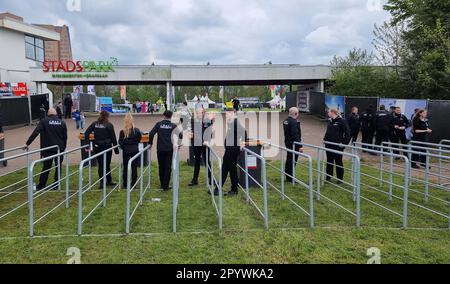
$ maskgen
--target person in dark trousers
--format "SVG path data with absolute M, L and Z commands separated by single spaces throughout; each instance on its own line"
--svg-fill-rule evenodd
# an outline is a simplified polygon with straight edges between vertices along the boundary
M 407 117 L 401 113 L 401 108 L 397 107 L 391 119 L 391 142 L 396 144 L 400 143 L 404 145 L 408 143 L 406 136 L 406 129 L 409 127 L 410 123 Z M 399 151 L 394 151 L 395 155 L 399 153 Z
M 55 145 L 59 147 L 59 152 L 61 153 L 65 151 L 67 144 L 67 127 L 64 121 L 58 118 L 56 110 L 53 108 L 49 108 L 48 115 L 45 119 L 41 120 L 26 142 L 26 147 L 32 144 L 36 137 L 40 135 L 41 145 L 41 149 L 50 147 Z M 39 179 L 39 183 L 36 187 L 36 190 L 39 191 L 45 188 L 52 165 L 54 160 L 56 167 L 54 178 L 54 182 L 55 184 L 59 182 L 58 173 L 61 168 L 61 164 L 63 160 L 63 156 L 60 156 L 58 165 L 58 158 L 47 160 L 43 162 L 43 168 Z M 53 149 L 46 150 L 42 152 L 42 158 L 49 157 L 58 154 L 58 149 L 52 148 Z
M 59 119 L 63 119 L 62 104 L 60 100 L 57 105 L 55 107 L 57 114 L 57 115 Z
M 367 144 L 373 144 L 373 140 L 375 131 L 374 117 L 375 118 L 373 106 L 371 104 L 366 110 L 360 117 L 360 121 L 362 137 L 362 143 Z M 363 148 L 373 149 L 371 148 L 373 147 L 368 147 L 364 145 L 363 144 Z
M 87 140 L 87 143 L 89 143 L 89 137 L 91 133 L 94 133 L 94 155 L 105 151 L 117 145 L 118 145 L 114 127 L 109 121 L 109 113 L 106 111 L 101 111 L 98 120 L 94 122 L 89 126 L 85 132 L 85 136 Z M 106 165 L 104 165 L 104 157 L 105 156 L 101 155 L 97 158 L 98 166 L 99 188 L 103 188 L 103 179 L 104 167 L 106 167 L 106 178 L 107 186 L 114 186 L 117 184 L 112 181 L 111 170 L 112 151 L 108 151 L 106 154 Z M 119 149 L 115 147 L 114 151 L 115 155 L 119 154 Z
M 350 142 L 351 137 L 350 136 L 351 132 L 349 127 L 347 123 L 340 115 L 339 111 L 335 109 L 329 109 L 328 114 L 330 120 L 324 139 L 325 142 L 329 142 L 346 145 Z M 326 170 L 327 174 L 326 181 L 331 181 L 332 176 L 333 178 L 334 167 L 336 167 L 336 174 L 338 181 L 338 183 L 342 183 L 344 175 L 343 155 L 337 153 L 326 151 L 327 159 L 327 163 Z M 325 147 L 333 150 L 343 152 L 345 148 L 338 146 L 334 145 L 330 145 L 325 143 Z
M 300 123 L 298 120 L 299 115 L 299 111 L 297 107 L 293 107 L 289 109 L 289 117 L 283 122 L 284 134 L 284 139 L 285 145 L 289 150 L 293 150 L 294 144 L 295 144 L 295 151 L 299 151 L 302 152 L 302 146 L 295 143 L 296 142 L 301 143 L 302 139 L 301 138 L 301 130 Z M 298 159 L 298 155 L 295 155 L 290 152 L 287 152 L 286 163 L 285 167 L 286 177 L 286 182 L 292 182 L 293 176 L 293 163 L 297 163 Z
M 240 102 L 238 98 L 236 97 L 232 100 L 233 108 L 236 112 L 239 111 L 240 107 Z
M 164 119 L 156 124 L 150 132 L 149 137 L 149 144 L 153 145 L 154 136 L 157 134 L 158 135 L 157 142 L 157 152 L 159 175 L 160 182 L 161 188 L 165 191 L 170 189 L 169 185 L 171 176 L 172 166 L 172 162 L 174 147 L 174 140 L 177 145 L 182 138 L 182 131 L 178 128 L 176 124 L 172 123 L 171 120 L 173 113 L 167 109 L 164 114 Z
M 123 188 L 127 188 L 128 166 L 130 159 L 139 153 L 139 146 L 141 139 L 142 135 L 140 130 L 134 126 L 134 121 L 130 112 L 125 116 L 124 123 L 124 128 L 120 131 L 119 138 L 119 144 L 122 150 L 123 156 Z M 137 181 L 137 172 L 138 164 L 140 164 L 140 157 L 132 162 L 131 187 L 135 185 Z
M 64 115 L 65 119 L 71 119 L 71 118 L 73 103 L 71 96 L 72 95 L 66 95 L 65 99 L 64 100 Z
M 428 119 L 427 118 L 428 114 L 426 110 L 420 108 L 416 113 L 413 119 L 412 126 L 412 140 L 420 142 L 428 142 L 428 136 L 433 132 L 429 127 Z M 426 167 L 426 155 L 414 154 L 413 153 L 412 158 L 411 167 L 415 169 L 419 169 L 419 166 Z M 426 152 L 422 149 L 417 149 L 413 147 L 412 150 L 418 152 Z
M 352 107 L 352 111 L 347 120 L 351 131 L 351 141 L 352 143 L 357 141 L 360 130 L 360 118 L 359 111 L 358 107 Z
M 227 128 L 226 137 L 224 142 L 225 152 L 222 161 L 223 162 L 222 169 L 222 186 L 224 185 L 229 173 L 231 181 L 231 190 L 225 195 L 233 196 L 238 194 L 238 177 L 237 164 L 242 148 L 244 147 L 247 140 L 247 133 L 244 127 L 240 124 L 236 115 L 235 111 L 229 111 L 226 113 L 227 121 Z M 214 192 L 215 195 L 218 195 L 218 189 L 216 188 Z
M 392 116 L 392 114 L 387 111 L 386 110 L 384 105 L 380 105 L 380 111 L 375 115 L 374 124 L 375 122 L 376 138 L 376 145 L 382 145 L 383 142 L 387 142 L 389 141 L 390 133 L 390 124 Z M 381 148 L 380 148 L 376 148 L 374 149 L 381 150 Z
M 207 147 L 204 145 L 209 143 L 212 137 L 212 133 L 213 117 L 205 117 L 205 111 L 202 109 L 198 109 L 194 118 L 191 119 L 191 127 L 192 135 L 191 142 L 193 146 L 194 162 L 194 171 L 192 180 L 189 184 L 189 186 L 194 186 L 198 185 L 198 181 L 201 163 L 202 159 L 206 159 L 206 155 Z M 208 179 L 211 180 L 211 174 L 208 170 Z M 210 166 L 209 161 L 206 161 L 208 166 Z

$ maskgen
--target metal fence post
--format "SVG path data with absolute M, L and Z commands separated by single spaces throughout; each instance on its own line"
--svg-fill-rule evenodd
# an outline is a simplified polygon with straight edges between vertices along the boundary
M 425 168 L 426 166 L 425 173 L 425 202 L 428 202 L 429 200 L 429 183 L 430 163 L 429 151 L 427 149 L 426 163 Z
M 389 179 L 389 200 L 392 201 L 393 193 L 393 184 L 392 186 L 393 180 L 393 173 L 392 175 L 393 169 L 393 157 L 391 154 L 389 157 L 389 168 L 390 172 Z M 393 154 L 393 150 L 391 148 L 390 153 Z
M 222 199 L 222 174 L 221 176 L 222 169 L 222 165 L 221 161 L 218 161 L 219 179 L 219 198 L 218 196 L 219 202 L 219 229 L 222 230 L 223 224 Z M 212 196 L 214 196 L 213 194 Z
M 129 234 L 130 230 L 130 212 L 131 192 L 131 186 L 132 188 L 131 181 L 131 161 L 129 161 L 127 165 L 127 179 L 126 206 L 126 229 L 125 227 L 126 234 Z
M 103 207 L 106 207 L 106 186 L 107 180 L 106 175 L 107 175 L 106 171 L 107 157 L 107 153 L 106 151 L 103 155 L 103 189 Z
M 320 149 L 317 149 L 317 199 L 319 202 L 320 198 L 321 182 L 321 153 Z
M 361 221 L 361 217 L 360 198 L 361 200 L 360 192 L 361 188 L 360 187 L 360 162 L 359 158 L 356 158 L 357 167 L 356 182 L 356 213 L 357 217 L 356 224 L 357 227 L 360 227 Z
M 33 179 L 33 168 L 34 164 L 32 166 L 28 168 L 28 197 L 29 217 L 29 236 L 33 238 L 34 232 L 34 216 L 33 197 L 33 186 L 34 188 Z
M 83 205 L 83 162 L 81 162 L 79 168 L 79 178 L 78 185 L 79 189 L 78 194 L 78 235 L 81 236 L 82 234 L 82 225 Z
M 61 188 L 61 160 L 60 155 L 59 157 L 60 151 L 58 147 L 58 151 L 57 154 L 58 152 L 57 162 L 57 166 L 56 168 L 58 180 L 58 189 L 60 192 Z
M 281 156 L 281 196 L 282 200 L 285 200 L 285 185 L 284 187 L 285 179 L 285 173 L 283 157 L 284 158 L 283 152 L 282 150 L 280 154 Z M 292 173 L 295 172 L 294 166 L 293 168 Z M 290 178 L 293 180 L 295 179 L 292 177 L 288 177 Z M 286 156 L 286 160 L 287 162 L 287 158 Z M 286 154 L 289 155 L 289 153 Z
M 144 175 L 144 152 L 143 152 L 140 157 L 141 171 L 140 188 L 140 193 L 139 195 L 140 199 L 140 204 L 142 207 L 143 203 L 143 193 Z
M 65 156 L 66 162 L 66 209 L 69 208 L 69 160 L 67 155 Z
M 310 212 L 310 227 L 313 228 L 314 228 L 314 199 L 313 186 L 314 188 L 313 181 L 313 164 L 312 159 L 310 156 L 308 160 L 309 164 L 309 194 Z
M 263 183 L 263 193 L 264 211 L 264 216 L 265 226 L 267 230 L 269 227 L 268 220 L 268 216 L 267 197 L 267 189 L 266 170 L 266 162 L 264 158 L 263 160 L 261 160 L 262 167 L 262 171 L 263 177 L 262 175 Z
M 403 205 L 403 228 L 407 229 L 408 202 L 408 198 L 409 198 L 408 194 L 410 181 L 410 168 L 406 165 L 410 164 L 410 162 L 406 157 L 405 159 L 405 169 L 404 186 Z
M 248 170 L 248 155 L 247 151 L 244 151 L 245 161 L 244 165 L 245 169 L 245 180 L 246 196 L 246 200 L 248 203 L 250 198 L 249 187 Z
M 296 165 L 294 162 L 293 166 L 292 175 L 292 180 L 294 187 L 296 183 L 296 181 L 295 183 L 296 175 Z M 283 151 L 281 151 L 281 159 L 282 169 L 281 167 L 282 173 L 284 170 L 283 155 Z M 282 181 L 283 192 L 284 194 L 284 178 Z M 292 148 L 293 152 L 296 149 L 295 144 L 294 144 Z M 288 156 L 288 151 L 287 154 Z M 286 159 L 287 161 L 287 156 Z
M 380 161 L 380 182 L 379 186 L 382 187 L 383 187 L 384 180 L 383 180 L 384 160 L 384 149 L 381 148 Z

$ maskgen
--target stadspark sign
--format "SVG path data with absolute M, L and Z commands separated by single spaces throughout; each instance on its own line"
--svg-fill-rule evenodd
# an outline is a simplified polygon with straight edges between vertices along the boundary
M 109 77 L 107 73 L 111 72 L 115 72 L 114 67 L 118 65 L 118 60 L 115 58 L 111 58 L 111 61 L 45 61 L 43 64 L 43 72 L 53 72 L 52 77 L 55 78 L 104 78 Z

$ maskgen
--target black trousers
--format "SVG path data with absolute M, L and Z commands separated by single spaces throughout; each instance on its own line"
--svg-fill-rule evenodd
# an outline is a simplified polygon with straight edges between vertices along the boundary
M 47 160 L 43 162 L 43 166 L 41 174 L 40 173 L 39 183 L 37 187 L 38 189 L 42 189 L 46 186 L 48 179 L 49 174 L 53 164 L 53 161 L 56 167 L 56 168 L 54 176 L 54 180 L 56 183 L 59 179 L 58 178 L 58 170 L 61 170 L 61 165 L 63 161 L 63 156 L 61 156 L 59 162 L 60 162 L 58 166 L 58 158 Z M 43 158 L 49 157 L 57 154 L 57 152 L 44 152 L 43 154 Z
M 352 129 L 351 132 L 351 141 L 352 143 L 357 141 L 359 135 L 360 129 Z
M 107 173 L 106 177 L 107 183 L 112 183 L 111 168 L 112 152 L 110 151 L 106 153 L 106 173 Z M 97 157 L 98 169 L 98 176 L 100 181 L 100 185 L 101 185 L 103 181 L 104 167 L 104 155 L 100 155 L 102 156 Z M 109 147 L 105 148 L 101 147 L 98 147 L 94 148 L 94 154 L 98 154 L 110 148 Z
M 376 133 L 376 140 L 375 144 L 378 145 L 382 145 L 383 142 L 389 142 L 390 136 L 389 131 L 385 130 L 378 130 Z M 382 148 L 379 148 L 375 147 L 376 150 L 382 150 Z M 388 150 L 383 150 L 386 151 Z
M 128 167 L 129 160 L 133 157 L 139 153 L 136 152 L 134 153 L 123 153 L 123 175 L 122 173 L 123 179 L 123 188 L 127 188 Z M 135 184 L 137 180 L 137 173 L 138 165 L 140 165 L 140 158 L 138 158 L 132 162 L 131 169 L 131 186 L 132 188 Z
M 202 159 L 205 158 L 206 160 L 206 154 L 207 148 L 204 146 L 194 146 L 193 148 L 194 160 L 195 164 L 194 165 L 194 173 L 192 181 L 197 182 L 198 182 L 199 175 Z M 211 173 L 209 169 L 208 171 L 208 180 L 212 179 L 211 178 Z M 210 167 L 210 165 L 209 161 L 206 161 L 208 167 Z
M 374 131 L 370 130 L 363 130 L 361 131 L 362 135 L 362 143 L 367 144 L 373 144 L 374 135 Z M 363 148 L 373 149 L 372 148 L 372 147 L 363 146 Z
M 339 180 L 343 180 L 344 176 L 343 159 L 343 155 L 341 154 L 336 153 L 327 151 L 326 153 L 327 159 L 326 171 L 328 181 L 334 174 L 334 167 L 336 167 L 336 175 Z M 332 147 L 328 146 L 325 148 L 331 149 L 337 151 L 343 151 L 343 149 L 338 147 Z
M 71 111 L 71 107 L 67 107 L 66 105 L 65 110 L 65 114 L 64 114 L 66 119 L 71 119 L 71 114 L 72 116 Z
M 161 188 L 166 191 L 169 187 L 170 180 L 172 171 L 172 165 L 173 151 L 158 151 L 157 154 L 158 162 L 159 176 Z
M 414 154 L 412 154 L 411 159 L 412 160 L 411 163 L 412 165 L 416 165 L 418 163 L 425 165 L 426 163 L 426 155 Z M 422 149 L 419 149 L 412 147 L 412 151 L 426 153 L 426 150 Z M 420 140 L 416 138 L 415 140 L 413 137 L 413 141 L 426 142 L 428 141 L 426 140 L 420 139 Z
M 406 135 L 404 131 L 400 131 L 402 132 L 393 133 L 391 137 L 391 142 L 393 143 L 400 144 L 400 143 L 404 145 L 408 144 L 408 142 L 406 138 Z M 394 151 L 395 154 L 399 154 L 399 151 Z M 392 147 L 395 148 L 399 148 L 401 147 L 395 146 Z
M 230 175 L 231 183 L 231 191 L 237 192 L 238 190 L 238 180 L 237 165 L 238 159 L 240 155 L 240 149 L 226 149 L 223 157 L 222 174 L 222 186 L 223 186 L 228 176 L 228 174 Z
M 285 168 L 286 178 L 286 182 L 292 182 L 293 172 L 293 161 L 296 165 L 299 157 L 299 156 L 294 154 L 290 152 L 287 153 Z M 291 145 L 287 145 L 286 148 L 291 149 L 293 149 L 292 146 Z M 300 148 L 296 146 L 295 151 L 299 151 Z M 290 146 L 291 146 L 291 147 L 287 147 Z

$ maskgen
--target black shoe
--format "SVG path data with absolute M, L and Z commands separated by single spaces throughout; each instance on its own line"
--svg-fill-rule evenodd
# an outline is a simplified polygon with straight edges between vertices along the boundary
M 286 178 L 285 182 L 290 183 L 292 183 L 292 179 L 288 178 Z
M 187 185 L 190 187 L 197 186 L 198 185 L 198 181 L 192 181 Z
M 238 192 L 237 190 L 232 190 L 228 192 L 224 195 L 229 196 L 235 196 L 239 193 Z
M 38 185 L 37 185 L 35 190 L 38 191 L 42 191 L 45 187 L 46 186 Z
M 219 193 L 218 189 L 215 189 L 213 193 L 215 195 L 213 196 L 218 196 L 219 194 Z M 206 192 L 210 195 L 211 195 L 211 191 L 209 190 Z
M 164 188 L 161 189 L 166 192 L 167 191 L 171 190 L 173 188 L 169 186 L 170 187 Z
M 107 186 L 111 186 L 112 187 L 117 185 L 118 184 L 113 182 L 109 182 L 108 181 Z
M 337 180 L 336 184 L 340 185 L 344 183 L 343 182 L 342 180 Z
M 410 166 L 412 167 L 411 168 L 417 169 L 421 169 L 420 168 L 418 165 L 414 164 Z

